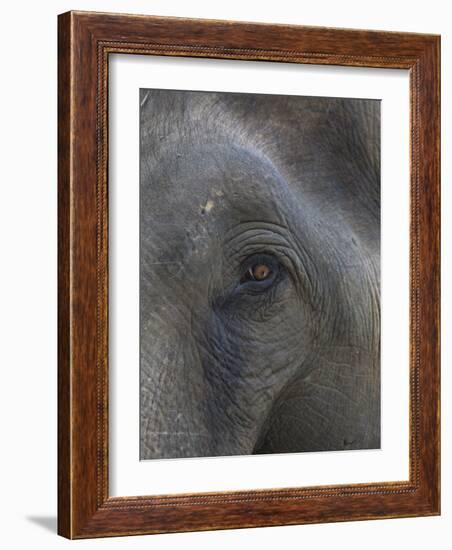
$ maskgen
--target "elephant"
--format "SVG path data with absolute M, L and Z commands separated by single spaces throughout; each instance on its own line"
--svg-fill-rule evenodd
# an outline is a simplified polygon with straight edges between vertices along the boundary
M 290 96 L 244 93 L 140 89 L 140 459 L 156 459 L 371 449 L 380 448 L 380 100 L 366 99 Z

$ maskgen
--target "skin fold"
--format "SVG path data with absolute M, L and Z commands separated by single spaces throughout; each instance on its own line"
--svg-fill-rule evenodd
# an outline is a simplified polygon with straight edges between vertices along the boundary
M 140 97 L 140 343 L 140 396 L 141 428 L 140 453 L 141 459 L 380 448 L 380 102 L 371 100 L 155 90 L 142 90 Z

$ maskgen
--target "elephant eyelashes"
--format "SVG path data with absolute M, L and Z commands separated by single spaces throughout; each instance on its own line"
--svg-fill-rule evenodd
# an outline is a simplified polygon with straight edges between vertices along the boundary
M 279 272 L 279 264 L 276 259 L 270 256 L 258 256 L 247 259 L 249 260 L 243 265 L 243 274 L 240 280 L 240 284 L 255 290 L 264 290 L 273 284 Z

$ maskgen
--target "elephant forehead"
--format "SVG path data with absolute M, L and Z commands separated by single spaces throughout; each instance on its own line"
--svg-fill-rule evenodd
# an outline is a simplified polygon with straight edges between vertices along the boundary
M 278 222 L 281 215 L 279 211 L 281 202 L 287 184 L 274 166 L 264 155 L 251 149 L 221 143 L 217 144 L 192 147 L 180 145 L 172 151 L 166 151 L 154 168 L 143 174 L 141 191 L 142 201 L 142 229 L 151 235 L 155 230 L 159 231 L 159 227 L 164 227 L 166 233 L 174 231 L 180 236 L 188 231 L 192 234 L 206 237 L 211 233 L 220 234 L 235 224 L 248 219 L 258 219 L 270 222 Z
M 207 263 L 215 270 L 215 262 L 228 261 L 228 252 L 238 247 L 225 246 L 231 238 L 231 231 L 240 241 L 240 245 L 247 244 L 250 234 L 256 247 L 262 240 L 266 245 L 284 247 L 285 253 L 299 263 L 302 256 L 307 257 L 306 251 L 316 243 L 322 243 L 322 255 L 328 255 L 327 262 L 356 264 L 360 246 L 352 241 L 353 233 L 347 220 L 342 214 L 338 197 L 334 196 L 334 209 L 328 206 L 328 197 L 320 204 L 308 193 L 303 192 L 303 174 L 296 183 L 288 181 L 268 157 L 252 147 L 223 142 L 188 145 L 184 142 L 162 147 L 161 154 L 150 163 L 144 163 L 141 184 L 141 247 L 144 266 L 152 273 L 170 269 L 173 277 L 175 271 L 186 274 L 188 269 L 196 277 L 203 272 Z M 318 256 L 319 251 L 314 248 L 310 255 Z

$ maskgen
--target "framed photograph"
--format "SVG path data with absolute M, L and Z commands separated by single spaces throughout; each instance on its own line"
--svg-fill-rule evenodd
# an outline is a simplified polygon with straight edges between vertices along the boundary
M 58 530 L 67 539 L 433 515 L 440 514 L 439 232 L 440 180 L 439 138 L 440 38 L 434 35 L 68 11 L 59 17 L 58 198 L 59 213 Z

